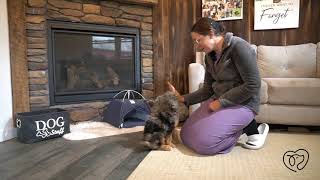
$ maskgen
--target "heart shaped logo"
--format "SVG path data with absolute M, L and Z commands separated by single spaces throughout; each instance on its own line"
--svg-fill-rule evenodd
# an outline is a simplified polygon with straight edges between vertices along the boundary
M 308 162 L 309 158 L 309 154 L 307 150 L 303 149 L 299 149 L 295 151 L 287 151 L 283 156 L 283 162 L 286 167 L 292 171 L 297 172 L 297 170 L 301 170 L 305 167 Z

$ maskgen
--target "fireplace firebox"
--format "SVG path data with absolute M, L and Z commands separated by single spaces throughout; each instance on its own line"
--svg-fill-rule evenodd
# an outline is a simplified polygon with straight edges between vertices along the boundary
M 135 28 L 77 23 L 54 21 L 48 21 L 48 47 L 49 81 L 49 88 L 50 104 L 52 105 L 95 100 L 106 100 L 111 98 L 120 91 L 126 89 L 131 89 L 141 92 L 140 45 L 140 36 L 139 29 Z

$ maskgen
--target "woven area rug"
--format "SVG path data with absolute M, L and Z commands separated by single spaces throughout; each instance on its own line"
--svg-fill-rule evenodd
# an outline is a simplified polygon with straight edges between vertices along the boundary
M 121 134 L 130 133 L 141 131 L 143 131 L 144 126 L 139 126 L 131 128 L 122 128 L 120 129 L 113 126 L 107 123 L 103 122 L 94 122 L 90 121 L 92 122 L 81 122 L 76 124 L 72 124 L 70 125 L 70 129 L 71 133 L 66 134 L 62 137 L 68 140 L 81 140 L 97 138 L 102 137 L 117 135 Z
M 267 141 L 264 148 L 259 150 L 251 150 L 245 149 L 238 145 L 230 153 L 221 155 L 211 156 L 200 156 L 179 143 L 173 151 L 154 151 L 150 152 L 129 177 L 128 180 L 148 180 L 153 179 L 176 180 L 181 179 L 185 180 L 206 179 L 240 179 L 246 180 L 250 179 L 255 180 L 269 179 L 276 180 L 274 179 L 282 180 L 286 179 L 293 180 L 300 179 L 307 180 L 313 180 L 320 179 L 320 134 L 288 133 L 270 132 L 268 136 Z M 299 149 L 305 149 L 306 151 L 300 150 L 295 153 L 286 151 L 295 151 Z M 309 152 L 309 158 L 307 162 L 307 152 Z M 303 163 L 307 163 L 302 170 Z M 245 141 L 241 137 L 240 142 Z M 303 162 L 301 158 L 304 158 Z

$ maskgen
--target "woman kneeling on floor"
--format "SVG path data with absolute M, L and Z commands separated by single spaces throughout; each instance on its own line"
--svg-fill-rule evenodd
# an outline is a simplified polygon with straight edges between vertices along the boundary
M 181 131 L 180 136 L 183 144 L 200 154 L 210 155 L 222 153 L 228 153 L 236 144 L 241 134 L 246 133 L 248 137 L 247 142 L 242 146 L 250 149 L 260 149 L 264 144 L 269 128 L 267 124 L 261 124 L 258 128 L 254 116 L 258 114 L 260 102 L 260 88 L 261 82 L 256 61 L 256 53 L 249 43 L 229 32 L 226 33 L 222 25 L 210 18 L 201 18 L 192 28 L 191 34 L 194 44 L 198 51 L 202 51 L 206 53 L 205 59 L 206 67 L 203 87 L 192 93 L 181 96 L 169 82 L 169 89 L 175 92 L 181 102 L 190 105 L 202 102 L 200 107 L 194 112 L 190 116 L 183 125 Z

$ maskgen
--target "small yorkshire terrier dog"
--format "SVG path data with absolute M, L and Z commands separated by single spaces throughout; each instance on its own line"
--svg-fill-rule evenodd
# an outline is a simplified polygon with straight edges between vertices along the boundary
M 156 98 L 153 102 L 151 100 L 149 103 L 151 107 L 151 113 L 148 119 L 145 124 L 143 136 L 143 144 L 149 148 L 155 150 L 159 149 L 160 150 L 164 150 L 169 151 L 175 147 L 172 142 L 172 134 L 174 130 L 177 126 L 180 121 L 185 121 L 188 116 L 188 109 L 184 103 L 180 103 L 176 95 L 172 92 L 169 91 L 164 94 Z

